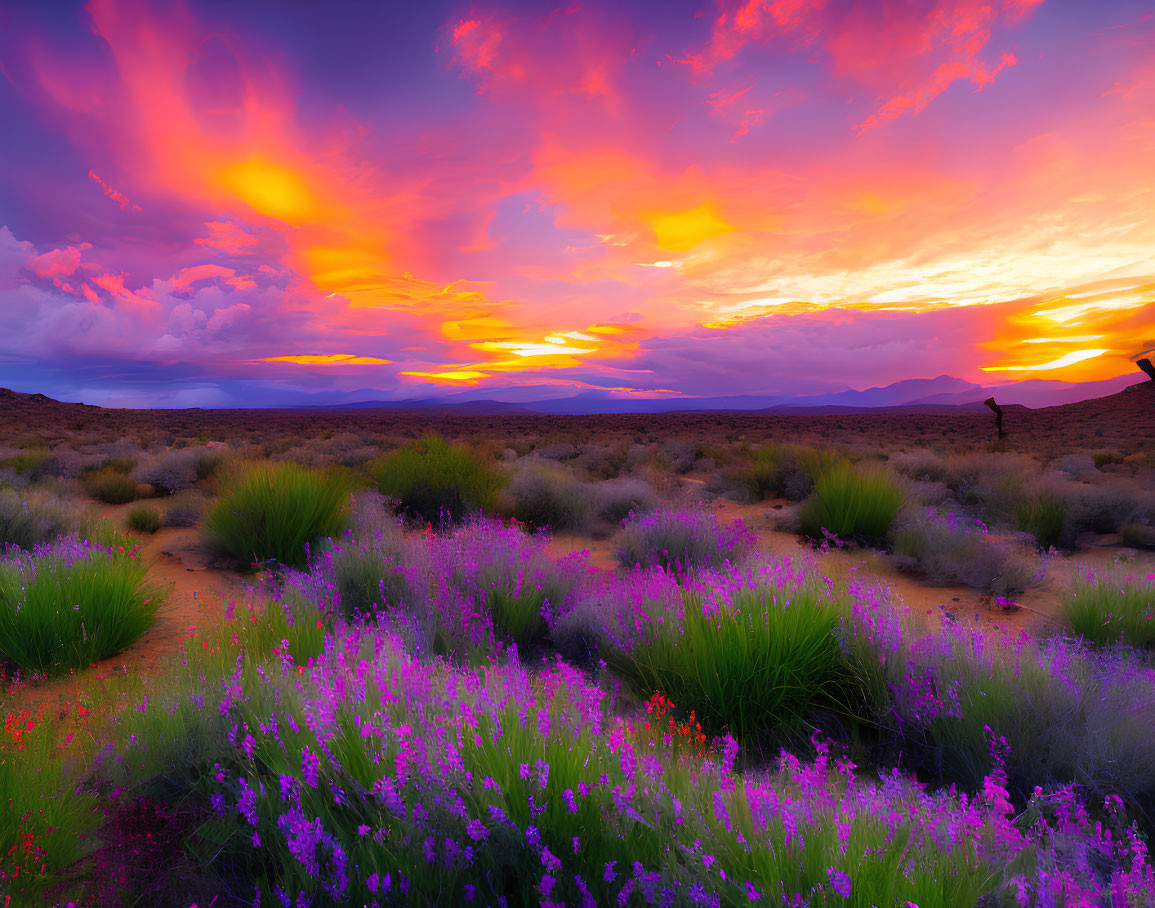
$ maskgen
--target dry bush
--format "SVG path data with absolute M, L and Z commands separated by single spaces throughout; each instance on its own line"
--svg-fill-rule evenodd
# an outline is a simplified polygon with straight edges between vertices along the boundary
M 647 513 L 660 505 L 660 497 L 652 487 L 642 479 L 637 477 L 620 477 L 587 486 L 595 503 L 595 511 L 598 517 L 615 524 L 624 520 L 632 513 Z
M 931 450 L 924 448 L 917 448 L 907 452 L 898 452 L 890 455 L 889 462 L 896 472 L 911 479 L 928 482 L 941 482 L 945 480 L 948 474 L 948 465 L 946 460 Z
M 957 500 L 964 506 L 980 506 L 990 522 L 1014 523 L 1016 505 L 1024 485 L 1039 472 L 1038 464 L 1031 457 L 1019 454 L 986 452 L 958 455 L 948 458 L 948 471 L 945 481 Z
M 921 574 L 932 584 L 945 585 L 961 584 L 997 595 L 1009 596 L 1022 592 L 1035 584 L 1039 578 L 1039 560 L 1027 535 L 991 536 L 975 519 L 952 514 L 940 518 L 933 508 L 926 511 L 907 511 L 900 519 L 894 532 L 891 559 L 900 569 Z
M 132 473 L 135 482 L 152 485 L 160 495 L 170 495 L 190 487 L 198 481 L 213 475 L 224 459 L 218 451 L 200 447 L 171 450 L 144 457 L 136 466 Z
M 560 466 L 542 463 L 528 465 L 515 472 L 503 494 L 507 513 L 532 527 L 556 530 L 583 530 L 588 528 L 595 507 L 588 486 L 575 478 L 572 473 Z
M 574 466 L 582 470 L 589 479 L 606 480 L 620 476 L 627 469 L 627 454 L 628 448 L 623 442 L 610 445 L 588 444 L 582 445 L 580 455 L 574 462 Z

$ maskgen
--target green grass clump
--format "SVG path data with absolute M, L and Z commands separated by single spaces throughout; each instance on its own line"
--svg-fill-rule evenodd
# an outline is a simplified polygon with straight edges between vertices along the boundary
M 431 435 L 392 453 L 382 460 L 373 474 L 379 491 L 386 496 L 398 500 L 405 511 L 427 522 L 437 523 L 443 515 L 455 521 L 470 511 L 494 512 L 496 508 L 497 495 L 503 485 L 503 478 L 495 469 L 466 448 L 449 444 L 439 436 Z
M 885 537 L 903 502 L 903 494 L 889 474 L 881 468 L 856 468 L 841 462 L 817 479 L 815 485 L 815 493 L 805 504 L 799 514 L 802 532 L 813 538 L 820 538 L 824 529 L 842 538 L 864 538 L 870 540 L 880 540 Z
M 1114 575 L 1099 577 L 1087 575 L 1076 579 L 1062 600 L 1062 618 L 1074 633 L 1095 644 L 1105 645 L 1119 642 L 1136 647 L 1147 647 L 1155 643 L 1155 584 L 1132 577 L 1126 578 Z
M 740 741 L 800 735 L 815 710 L 824 708 L 850 712 L 844 705 L 854 699 L 854 671 L 840 648 L 836 633 L 841 613 L 840 606 L 815 588 L 783 590 L 762 588 L 738 590 L 728 601 L 711 601 L 698 594 L 686 594 L 684 619 L 651 623 L 646 639 L 627 654 L 613 654 L 611 664 L 628 679 L 638 692 L 647 697 L 660 692 L 683 709 L 692 709 L 703 724 L 716 732 L 726 729 Z
M 49 457 L 49 452 L 45 450 L 34 450 L 24 452 L 0 462 L 0 465 L 11 467 L 18 475 L 24 475 L 35 472 L 38 467 Z
M 0 656 L 27 671 L 43 674 L 83 667 L 121 652 L 139 638 L 150 626 L 166 593 L 147 579 L 145 565 L 132 554 L 77 543 L 75 548 L 39 556 L 21 555 L 0 565 Z
M 144 506 L 135 508 L 130 512 L 128 521 L 130 530 L 137 532 L 151 534 L 156 532 L 160 529 L 162 521 L 159 512 L 154 508 Z
M 136 484 L 131 477 L 107 468 L 86 473 L 82 478 L 82 483 L 86 491 L 92 498 L 108 504 L 123 504 L 135 500 Z
M 27 500 L 13 490 L 0 490 L 0 549 L 11 544 L 30 550 L 36 544 L 51 541 L 64 533 L 65 523 L 62 515 L 53 508 Z
M 109 471 L 121 475 L 127 475 L 131 473 L 136 465 L 136 460 L 133 458 L 111 458 L 104 464 L 104 468 Z
M 780 445 L 776 444 L 761 448 L 753 453 L 749 467 L 742 474 L 753 501 L 759 501 L 768 495 L 784 496 L 791 500 L 802 500 L 813 491 L 816 479 L 845 461 L 835 452 L 796 445 Z
M 1065 503 L 1057 499 L 1043 495 L 1035 495 L 1019 499 L 1016 504 L 1016 516 L 1019 529 L 1034 536 L 1038 545 L 1043 548 L 1049 548 L 1058 544 L 1063 536 L 1067 521 L 1067 511 Z
M 28 711 L 7 714 L 0 740 L 0 904 L 51 904 L 55 901 L 39 901 L 45 890 L 60 884 L 60 871 L 80 859 L 97 845 L 90 833 L 102 822 L 95 795 L 75 783 L 76 766 L 70 751 L 61 752 L 66 743 L 50 717 Z
M 403 605 L 411 609 L 423 607 L 428 594 L 423 595 L 413 571 L 407 571 L 397 558 L 377 547 L 348 544 L 333 553 L 332 558 L 337 591 L 341 608 L 347 618 L 353 618 L 356 613 L 367 614 L 380 607 L 397 607 Z
M 307 563 L 306 545 L 320 538 L 336 537 L 346 525 L 350 502 L 351 482 L 348 476 L 329 470 L 319 470 L 288 462 L 250 462 L 234 468 L 219 478 L 219 497 L 205 520 L 205 540 L 211 547 L 247 564 L 275 561 L 293 567 L 302 567 Z

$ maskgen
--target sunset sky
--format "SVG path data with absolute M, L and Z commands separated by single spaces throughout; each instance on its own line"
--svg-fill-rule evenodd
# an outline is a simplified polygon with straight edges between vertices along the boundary
M 616 397 L 813 394 L 946 374 L 985 384 L 1022 379 L 1098 380 L 1135 373 L 1134 360 L 1155 344 L 1155 3 L 1077 0 L 746 0 L 479 3 L 27 2 L 0 5 L 0 386 L 93 403 L 171 407 L 261 405 L 317 399 L 431 397 L 470 389 L 551 397 L 611 388 Z

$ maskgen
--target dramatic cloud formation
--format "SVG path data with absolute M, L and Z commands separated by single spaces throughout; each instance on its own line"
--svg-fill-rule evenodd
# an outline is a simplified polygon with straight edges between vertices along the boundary
M 94 0 L 6 9 L 0 30 L 0 116 L 17 127 L 0 148 L 0 383 L 92 402 L 181 406 L 434 396 L 471 388 L 493 396 L 807 394 L 942 374 L 983 382 L 1036 378 L 1089 381 L 1125 374 L 1155 339 L 1149 305 L 1155 297 L 1155 118 L 1155 19 L 1141 2 L 1064 4 L 1049 0 L 759 0 L 545 6 L 527 3 L 294 5 Z

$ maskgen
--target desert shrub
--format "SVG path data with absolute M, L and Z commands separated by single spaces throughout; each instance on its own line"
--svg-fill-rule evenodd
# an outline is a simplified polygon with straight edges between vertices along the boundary
M 92 833 L 102 820 L 95 794 L 77 783 L 78 767 L 72 753 L 65 750 L 68 740 L 56 730 L 51 715 L 40 709 L 7 713 L 0 739 L 0 898 L 15 904 L 52 904 L 43 893 L 62 884 L 61 871 L 78 861 L 96 845 Z
M 93 770 L 101 785 L 165 798 L 197 812 L 201 825 L 184 843 L 195 869 L 225 870 L 247 897 L 257 889 L 264 903 L 368 904 L 375 899 L 418 905 L 498 900 L 522 905 L 529 891 L 566 904 L 711 900 L 733 906 L 784 890 L 815 906 L 883 904 L 1014 904 L 1022 892 L 1062 905 L 1072 892 L 1087 901 L 1144 904 L 1153 894 L 1142 837 L 1113 811 L 1094 817 L 1073 787 L 1032 795 L 1023 814 L 1008 803 L 1006 773 L 996 764 L 973 797 L 928 789 L 900 770 L 861 771 L 818 738 L 810 760 L 783 753 L 776 769 L 735 772 L 739 748 L 732 738 L 709 741 L 688 721 L 674 720 L 669 698 L 654 698 L 644 714 L 566 664 L 548 660 L 529 670 L 518 661 L 461 668 L 410 654 L 383 625 L 329 626 L 313 609 L 296 613 L 271 605 L 232 615 L 197 639 L 157 677 L 142 679 L 111 722 L 116 732 L 112 750 Z
M 581 446 L 581 453 L 574 465 L 583 470 L 587 477 L 597 480 L 607 480 L 620 476 L 626 468 L 626 448 L 622 443 L 609 446 L 587 444 Z
M 914 480 L 930 482 L 943 482 L 949 473 L 946 461 L 936 453 L 924 448 L 918 448 L 907 452 L 896 452 L 890 456 L 889 462 L 895 471 Z
M 109 459 L 104 463 L 104 467 L 111 472 L 123 475 L 127 475 L 131 473 L 135 467 L 137 462 L 135 458 L 127 457 L 114 457 Z
M 945 481 L 958 501 L 965 506 L 980 506 L 988 522 L 1016 520 L 1016 503 L 1025 484 L 1038 473 L 1038 463 L 1024 455 L 1001 453 L 973 453 L 950 457 L 947 462 L 948 470 Z
M 249 462 L 240 464 L 220 477 L 219 496 L 205 519 L 205 540 L 212 548 L 225 553 L 244 564 L 272 561 L 291 566 L 303 566 L 307 560 L 306 545 L 320 538 L 336 537 L 346 525 L 349 506 L 350 483 L 348 477 L 335 472 L 317 470 L 290 463 Z
M 337 464 L 348 467 L 356 467 L 368 462 L 379 456 L 380 452 L 376 445 L 367 444 L 360 435 L 352 433 L 344 433 L 330 438 L 313 438 L 300 445 L 291 448 L 276 456 L 277 460 L 289 460 L 311 466 L 325 466 Z
M 10 467 L 19 476 L 36 477 L 40 467 L 49 459 L 50 452 L 46 450 L 33 450 L 19 453 L 0 461 L 0 465 Z
M 727 563 L 738 563 L 754 549 L 756 538 L 740 520 L 722 527 L 712 512 L 702 509 L 679 511 L 660 510 L 628 518 L 616 540 L 616 558 L 622 567 L 653 566 L 682 571 L 711 566 L 720 567 Z
M 1043 818 L 1023 838 L 999 802 L 927 793 L 898 773 L 859 778 L 823 744 L 814 763 L 785 756 L 779 772 L 737 776 L 733 772 L 734 748 L 668 742 L 614 716 L 603 691 L 563 664 L 545 666 L 533 680 L 518 666 L 494 666 L 485 672 L 426 665 L 402 652 L 395 637 L 342 636 L 290 687 L 278 672 L 254 672 L 245 661 L 226 698 L 213 685 L 200 712 L 250 730 L 221 748 L 220 765 L 206 767 L 189 791 L 210 818 L 203 830 L 221 864 L 255 880 L 265 902 L 286 891 L 313 903 L 365 902 L 400 890 L 402 901 L 419 904 L 487 897 L 523 902 L 529 882 L 555 902 L 626 903 L 636 890 L 642 900 L 677 899 L 678 893 L 726 893 L 728 904 L 780 888 L 806 894 L 813 905 L 843 903 L 837 890 L 924 904 L 975 904 L 989 891 L 1011 896 L 1018 881 L 1033 888 L 1052 875 L 1097 894 L 1112 885 L 1139 898 L 1145 884 L 1109 869 L 1101 882 L 1090 866 L 1041 847 L 1052 828 Z M 121 747 L 122 761 L 106 761 L 117 773 L 155 752 L 150 726 L 132 717 L 137 743 Z M 1094 854 L 1104 868 L 1131 868 L 1130 837 L 1119 832 L 1120 845 Z M 941 829 L 981 829 L 983 833 L 944 844 Z M 382 806 L 407 830 L 403 837 L 378 824 Z M 465 715 L 474 733 L 457 742 L 453 731 Z M 143 709 L 163 723 L 167 704 L 150 702 Z M 1078 804 L 1071 804 L 1072 828 L 1085 837 Z
M 578 480 L 563 467 L 550 465 L 529 465 L 517 471 L 509 482 L 504 492 L 510 515 L 532 527 L 556 530 L 580 530 L 588 525 L 594 507 L 589 487 Z
M 1092 457 L 1088 454 L 1073 453 L 1062 456 L 1055 463 L 1053 469 L 1077 478 L 1092 472 L 1096 466 Z
M 633 477 L 619 477 L 594 484 L 587 489 L 592 495 L 594 511 L 599 518 L 616 524 L 628 518 L 631 513 L 643 514 L 654 510 L 659 504 L 659 497 L 651 486 L 643 480 Z
M 134 552 L 125 553 L 66 538 L 45 552 L 9 554 L 0 564 L 0 656 L 26 670 L 41 674 L 80 668 L 120 652 L 136 640 L 150 627 L 157 609 L 165 597 L 164 591 L 147 580 L 146 568 Z
M 129 514 L 128 523 L 130 531 L 152 534 L 158 531 L 162 524 L 161 515 L 155 508 L 144 506 L 134 508 Z
M 1062 599 L 1062 619 L 1075 634 L 1093 643 L 1102 644 L 1121 642 L 1129 646 L 1148 647 L 1155 643 L 1155 583 L 1125 574 L 1120 570 L 1099 574 L 1085 569 L 1076 578 Z
M 170 495 L 188 488 L 198 481 L 213 475 L 223 460 L 218 453 L 202 448 L 184 448 L 150 456 L 138 463 L 133 471 L 135 482 L 153 485 L 159 495 Z
M 772 581 L 767 575 L 753 588 L 726 589 L 729 578 L 710 578 L 711 588 L 687 592 L 682 616 L 666 615 L 664 621 L 648 623 L 642 642 L 608 660 L 645 698 L 659 691 L 684 708 L 688 708 L 717 733 L 726 730 L 742 742 L 768 737 L 799 736 L 816 709 L 824 708 L 850 714 L 859 697 L 855 690 L 854 673 L 840 647 L 836 633 L 842 609 L 824 585 L 798 582 L 790 576 L 789 561 L 776 567 L 779 577 Z
M 1106 534 L 1119 532 L 1143 507 L 1145 495 L 1131 482 L 1106 480 L 1097 482 L 1072 486 L 1067 503 L 1074 532 L 1079 533 L 1085 532 Z
M 684 474 L 692 470 L 697 456 L 698 445 L 689 439 L 673 438 L 666 441 L 659 450 L 658 456 L 662 467 L 678 474 Z
M 412 610 L 428 608 L 428 583 L 411 564 L 404 563 L 393 554 L 371 543 L 359 545 L 349 538 L 342 545 L 335 547 L 330 555 L 336 587 L 342 611 L 348 619 L 357 614 L 368 614 L 380 607 L 407 607 Z
M 134 500 L 136 492 L 136 483 L 131 477 L 105 469 L 99 469 L 85 473 L 82 478 L 83 488 L 93 499 L 109 504 L 124 504 Z
M 1125 460 L 1124 456 L 1119 452 L 1115 451 L 1104 451 L 1093 454 L 1093 464 L 1097 469 L 1101 469 L 1105 466 L 1115 464 L 1123 464 Z
M 935 481 L 917 480 L 902 476 L 897 476 L 896 480 L 905 500 L 927 506 L 935 506 L 947 504 L 953 500 L 949 489 L 944 482 Z
M 1155 696 L 1155 680 L 1139 661 L 1116 649 L 1097 653 L 1058 638 L 1034 641 L 1024 634 L 1014 637 L 948 620 L 930 633 L 914 632 L 909 616 L 903 628 L 893 611 L 858 609 L 851 635 L 871 638 L 875 657 L 858 660 L 861 671 L 878 674 L 891 691 L 902 751 L 908 764 L 930 778 L 977 788 L 992 768 L 992 746 L 1003 750 L 1009 790 L 1025 803 L 1036 785 L 1066 785 L 1075 780 L 1098 799 L 1115 794 L 1150 816 L 1155 803 L 1155 766 L 1143 755 L 1155 748 L 1155 726 L 1149 706 Z
M 38 544 L 54 540 L 66 530 L 65 518 L 57 509 L 32 501 L 11 490 L 0 490 L 0 548 L 11 545 L 29 549 Z
M 522 645 L 539 641 L 545 637 L 550 617 L 562 612 L 566 595 L 575 582 L 580 556 L 555 562 L 547 554 L 548 537 L 540 534 L 527 535 L 514 528 L 503 527 L 496 521 L 469 522 L 439 544 L 439 567 L 477 608 L 491 616 L 495 630 Z
M 49 478 L 62 479 L 74 479 L 87 470 L 98 468 L 102 459 L 98 456 L 89 454 L 83 454 L 63 445 L 55 448 L 31 473 L 36 479 L 41 480 Z
M 812 493 L 817 478 L 832 470 L 843 461 L 842 457 L 834 452 L 795 445 L 770 445 L 753 452 L 749 468 L 744 475 L 752 499 L 758 502 L 768 494 L 781 495 L 792 501 L 801 501 Z
M 1134 523 L 1121 527 L 1122 542 L 1126 545 L 1138 548 L 1155 546 L 1155 527 L 1144 524 Z
M 449 444 L 442 437 L 430 435 L 390 454 L 381 461 L 374 472 L 377 488 L 383 495 L 397 500 L 406 512 L 430 523 L 440 522 L 443 514 L 454 521 L 471 511 L 493 512 L 496 506 L 498 493 L 503 483 L 500 474 L 466 448 Z
M 803 534 L 818 539 L 824 530 L 843 538 L 861 538 L 879 540 L 885 537 L 903 502 L 902 493 L 892 477 L 881 468 L 856 468 L 844 463 L 837 465 L 816 480 L 814 494 L 803 506 L 799 514 L 800 526 Z
M 682 611 L 684 592 L 682 578 L 659 567 L 625 573 L 599 572 L 595 575 L 586 575 L 567 609 L 552 621 L 549 636 L 559 653 L 574 664 L 593 667 L 601 654 L 618 650 L 627 651 L 642 641 L 641 630 Z
M 1068 522 L 1066 503 L 1056 497 L 1044 494 L 1036 494 L 1020 498 L 1016 506 L 1016 515 L 1019 529 L 1032 535 L 1040 547 L 1046 549 L 1058 545 L 1067 539 Z
M 960 583 L 995 595 L 1010 596 L 1026 590 L 1037 581 L 1038 557 L 1022 540 L 991 536 L 980 520 L 950 513 L 940 517 L 934 507 L 925 511 L 907 515 L 901 519 L 893 534 L 892 560 L 899 568 L 920 573 L 933 583 L 946 585 Z
M 180 504 L 166 508 L 163 518 L 164 525 L 168 527 L 181 528 L 187 528 L 195 526 L 200 520 L 203 510 L 200 506 L 192 504 Z

